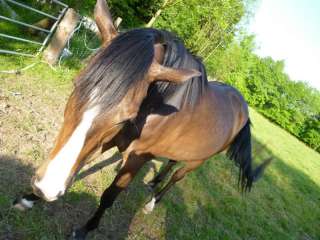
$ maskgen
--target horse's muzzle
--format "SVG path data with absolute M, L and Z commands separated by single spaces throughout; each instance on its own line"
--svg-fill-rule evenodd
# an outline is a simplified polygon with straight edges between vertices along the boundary
M 48 202 L 50 202 L 54 201 L 58 199 L 58 197 L 63 195 L 63 192 L 59 192 L 59 193 L 56 197 L 52 198 L 50 198 L 50 199 L 46 197 L 44 193 L 36 186 L 35 182 L 39 181 L 38 180 L 38 177 L 36 176 L 35 175 L 32 179 L 31 184 L 33 191 L 34 194 L 44 200 Z

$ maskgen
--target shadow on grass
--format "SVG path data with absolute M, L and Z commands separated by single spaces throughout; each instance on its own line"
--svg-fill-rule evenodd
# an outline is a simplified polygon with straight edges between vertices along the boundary
M 94 212 L 98 203 L 97 197 L 87 192 L 72 190 L 59 200 L 51 203 L 37 202 L 31 211 L 21 212 L 11 208 L 13 200 L 27 192 L 31 192 L 30 182 L 35 170 L 31 164 L 26 164 L 23 160 L 10 156 L 0 155 L 0 240 L 4 239 L 8 240 L 15 239 L 66 239 L 73 228 L 78 227 L 84 224 Z M 111 209 L 107 210 L 99 229 L 90 234 L 89 239 L 126 239 L 130 231 L 129 229 L 133 218 L 138 210 L 138 207 L 143 205 L 147 192 L 142 190 L 143 186 L 142 182 L 145 175 L 151 167 L 155 168 L 152 163 L 143 168 L 137 176 L 131 186 L 119 196 L 114 205 Z M 96 172 L 120 159 L 120 154 L 116 153 L 111 157 L 82 172 L 79 176 L 78 180 Z
M 118 152 L 117 152 L 111 156 L 112 157 L 106 159 L 102 161 L 97 163 L 91 167 L 79 173 L 77 177 L 75 178 L 78 180 L 82 179 L 103 169 L 104 168 L 109 166 L 114 163 L 121 160 L 121 154 Z M 119 166 L 117 166 L 117 170 L 119 170 Z
M 33 166 L 20 159 L 18 159 L 12 156 L 0 155 L 0 239 L 12 240 L 15 239 L 64 239 L 66 233 L 70 232 L 73 226 L 78 223 L 83 215 L 83 211 L 87 210 L 95 205 L 95 199 L 87 193 L 71 193 L 66 197 L 60 200 L 50 204 L 42 202 L 37 203 L 32 210 L 23 212 L 18 211 L 12 208 L 12 204 L 13 200 L 27 192 L 31 191 L 30 183 L 34 170 Z
M 142 218 L 137 214 L 145 203 L 149 195 L 142 183 L 144 176 L 151 168 L 155 168 L 151 162 L 141 170 L 127 190 L 120 194 L 113 207 L 107 211 L 98 230 L 89 235 L 89 239 L 141 239 L 165 239 L 169 240 L 176 239 L 298 239 L 308 240 L 320 239 L 320 234 L 318 230 L 320 219 L 319 201 L 320 187 L 308 176 L 301 171 L 287 165 L 283 160 L 278 158 L 269 150 L 261 145 L 258 141 L 254 141 L 255 149 L 259 149 L 255 155 L 255 163 L 260 162 L 264 159 L 272 157 L 273 161 L 260 181 L 255 184 L 251 193 L 242 195 L 237 189 L 237 170 L 232 162 L 221 155 L 215 156 L 171 189 L 158 205 L 153 214 Z M 60 200 L 49 204 L 45 203 L 39 203 L 30 211 L 20 213 L 9 208 L 14 198 L 30 189 L 30 179 L 34 171 L 33 167 L 16 158 L 8 156 L 0 156 L 0 239 L 65 239 L 72 228 L 84 224 L 97 207 L 98 200 L 94 194 L 77 190 L 69 192 Z M 78 178 L 82 179 L 119 160 L 121 156 L 117 153 L 110 158 L 98 163 L 80 174 Z M 161 228 L 162 233 L 158 235 L 148 228 L 157 228 Z M 164 217 L 156 219 L 161 208 L 165 213 Z M 149 220 L 154 223 L 150 225 Z
M 240 194 L 237 189 L 237 171 L 230 160 L 221 155 L 212 158 L 201 167 L 189 175 L 182 183 L 177 185 L 165 198 L 162 203 L 167 210 L 165 225 L 166 234 L 164 239 L 275 239 L 298 239 L 311 240 L 320 239 L 319 223 L 320 219 L 320 187 L 307 175 L 301 171 L 287 164 L 254 139 L 254 147 L 257 151 L 254 162 L 259 162 L 272 156 L 273 161 L 260 181 L 255 184 L 251 192 L 247 194 Z

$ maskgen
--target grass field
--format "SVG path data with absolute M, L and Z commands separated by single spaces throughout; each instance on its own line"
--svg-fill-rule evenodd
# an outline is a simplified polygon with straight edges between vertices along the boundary
M 153 161 L 144 168 L 127 190 L 121 194 L 112 208 L 106 212 L 99 229 L 90 235 L 88 239 L 164 239 L 171 240 L 202 239 L 249 239 L 283 239 L 320 240 L 320 155 L 283 130 L 271 123 L 252 109 L 250 116 L 253 123 L 254 153 L 256 163 L 272 156 L 273 161 L 263 177 L 254 187 L 250 194 L 241 195 L 237 189 L 237 170 L 223 154 L 213 157 L 203 166 L 176 185 L 164 198 L 151 215 L 144 215 L 141 209 L 150 196 L 144 184 L 161 167 L 162 161 Z M 66 99 L 72 87 L 71 79 L 79 69 L 67 67 L 56 68 L 56 71 L 41 63 L 20 75 L 0 75 L 0 240 L 10 239 L 65 239 L 73 228 L 84 223 L 94 210 L 102 192 L 111 182 L 119 165 L 119 155 L 112 151 L 97 159 L 82 171 L 78 179 L 66 195 L 54 203 L 39 203 L 29 212 L 18 212 L 11 208 L 12 201 L 18 196 L 30 189 L 29 182 L 34 170 L 48 154 L 62 119 L 63 110 Z M 27 64 L 25 60 L 18 62 L 16 58 L 0 57 L 0 70 L 7 70 Z

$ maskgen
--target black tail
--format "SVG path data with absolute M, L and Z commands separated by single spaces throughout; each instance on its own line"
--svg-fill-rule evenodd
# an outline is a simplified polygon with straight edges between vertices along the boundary
M 239 179 L 238 183 L 242 191 L 250 191 L 252 186 L 253 182 L 257 181 L 262 174 L 267 165 L 270 163 L 271 159 L 266 160 L 260 165 L 256 169 L 252 170 L 252 152 L 251 137 L 250 124 L 250 120 L 248 120 L 244 127 L 240 131 L 231 144 L 227 152 L 227 156 L 236 163 L 240 170 L 239 173 Z

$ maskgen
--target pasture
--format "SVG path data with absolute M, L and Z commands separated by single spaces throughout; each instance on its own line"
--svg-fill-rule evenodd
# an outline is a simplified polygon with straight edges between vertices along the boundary
M 90 234 L 88 239 L 257 239 L 290 239 L 313 240 L 320 239 L 320 155 L 280 128 L 271 123 L 251 108 L 251 118 L 253 123 L 254 149 L 255 164 L 271 157 L 273 161 L 261 180 L 256 184 L 250 194 L 240 194 L 237 188 L 237 177 L 238 171 L 231 161 L 222 154 L 216 156 L 176 185 L 164 198 L 151 215 L 143 215 L 142 208 L 149 199 L 150 195 L 144 183 L 148 181 L 161 167 L 163 160 L 155 160 L 146 165 L 127 190 L 121 194 L 112 208 L 106 212 L 98 231 Z M 74 185 L 62 199 L 52 203 L 38 203 L 30 212 L 19 212 L 11 208 L 12 200 L 30 188 L 30 179 L 34 170 L 48 154 L 63 117 L 64 104 L 72 88 L 72 79 L 79 69 L 70 64 L 54 70 L 41 63 L 19 75 L 0 75 L 0 239 L 65 239 L 74 227 L 82 225 L 94 210 L 103 191 L 112 181 L 120 162 L 120 155 L 114 150 L 99 157 L 83 169 Z M 0 57 L 1 69 L 17 68 L 20 63 L 14 58 Z

